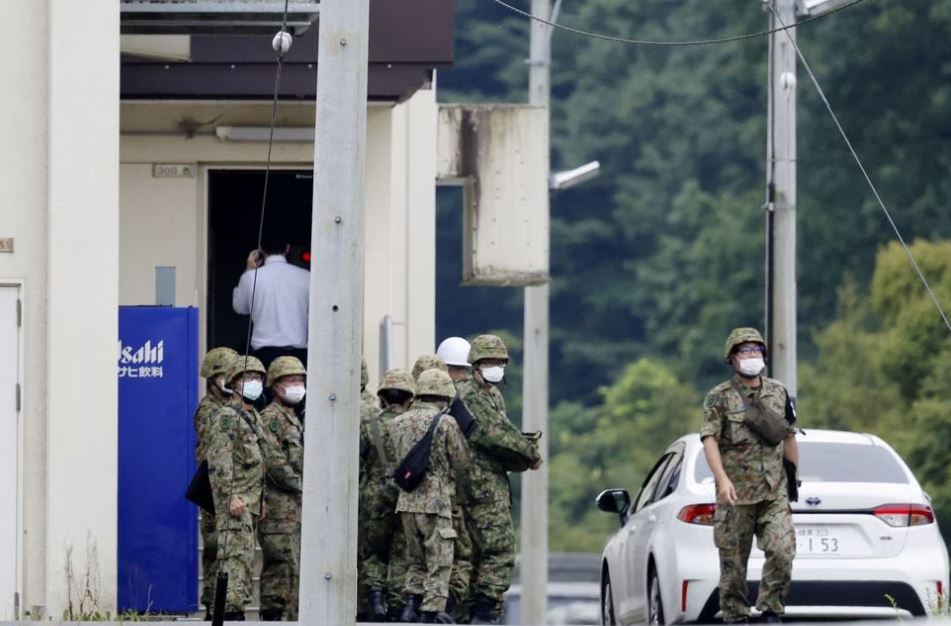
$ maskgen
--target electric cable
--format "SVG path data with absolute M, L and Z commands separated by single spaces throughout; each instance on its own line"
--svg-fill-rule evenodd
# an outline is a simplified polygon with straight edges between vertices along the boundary
M 861 3 L 866 0 L 855 0 L 822 14 L 808 17 L 791 26 L 784 26 L 768 30 L 720 38 L 692 40 L 672 41 L 638 39 L 628 38 L 590 31 L 564 25 L 536 16 L 529 12 L 518 8 L 502 0 L 491 0 L 514 13 L 535 21 L 545 24 L 550 27 L 590 38 L 631 45 L 667 47 L 691 47 L 723 44 L 763 37 L 812 22 L 852 7 Z
M 905 251 L 913 267 L 938 311 L 947 328 L 951 333 L 951 323 L 933 290 L 885 204 L 872 180 L 839 120 L 808 62 L 795 39 L 787 32 L 787 36 L 796 51 L 797 55 L 840 134 L 897 238 Z M 770 1 L 767 6 L 773 13 L 778 23 L 786 27 L 779 13 Z
M 281 28 L 271 43 L 277 55 L 266 161 L 256 251 L 263 257 L 261 250 L 266 211 L 268 187 L 271 166 L 273 143 L 284 55 L 290 48 L 292 39 L 287 30 L 287 21 L 289 0 L 285 0 Z M 217 580 L 214 609 L 212 615 L 212 626 L 222 626 L 224 607 L 228 582 L 228 573 L 219 566 Z M 260 265 L 256 265 L 253 271 L 249 308 L 249 321 L 247 327 L 242 377 L 247 372 L 252 328 L 252 316 L 256 290 L 257 275 Z M 229 514 L 234 485 L 234 450 L 232 450 L 232 468 L 229 486 Z M 225 553 L 230 533 L 225 533 L 220 553 Z

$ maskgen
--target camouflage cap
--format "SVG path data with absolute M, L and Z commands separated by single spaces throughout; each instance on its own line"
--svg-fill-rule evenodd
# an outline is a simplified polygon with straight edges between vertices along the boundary
M 421 373 L 417 382 L 417 396 L 435 396 L 450 399 L 456 395 L 455 385 L 447 372 L 440 369 L 433 368 L 426 370 Z
M 230 383 L 236 378 L 246 372 L 257 372 L 266 377 L 267 372 L 260 360 L 255 357 L 238 355 L 232 362 L 226 374 L 227 381 Z
M 369 381 L 368 366 L 365 358 L 362 358 L 361 365 L 361 390 L 366 387 Z
M 233 349 L 225 347 L 216 347 L 207 352 L 202 362 L 200 372 L 201 377 L 206 379 L 215 376 L 226 373 L 230 366 L 232 360 L 238 356 L 238 353 Z
M 412 370 L 413 378 L 418 382 L 420 375 L 425 371 L 432 369 L 438 369 L 444 372 L 448 372 L 448 369 L 444 361 L 439 357 L 433 354 L 422 354 L 416 361 Z
M 469 364 L 474 364 L 483 359 L 497 359 L 508 360 L 509 356 L 506 348 L 501 338 L 495 335 L 479 335 L 472 340 L 468 357 Z
M 296 375 L 306 376 L 306 370 L 303 364 L 298 358 L 291 356 L 280 356 L 275 359 L 268 368 L 267 375 L 266 386 L 271 387 L 276 381 L 285 376 Z
M 378 389 L 378 393 L 387 390 L 398 390 L 406 392 L 416 396 L 417 390 L 416 382 L 409 372 L 404 369 L 398 368 L 388 370 L 385 374 L 382 381 Z
M 763 345 L 765 355 L 766 343 L 757 329 L 750 327 L 734 328 L 730 333 L 726 341 L 724 348 L 724 359 L 727 363 L 736 347 L 744 343 L 758 343 Z

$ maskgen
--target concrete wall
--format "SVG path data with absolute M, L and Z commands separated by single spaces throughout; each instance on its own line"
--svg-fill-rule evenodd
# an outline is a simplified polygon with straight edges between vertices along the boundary
M 98 609 L 114 609 L 116 569 L 116 412 L 115 340 L 117 336 L 119 5 L 109 0 L 76 3 L 65 0 L 10 3 L 0 27 L 0 73 L 12 88 L 0 93 L 0 117 L 4 141 L 0 143 L 0 230 L 16 239 L 16 252 L 0 257 L 0 280 L 22 280 L 24 301 L 23 460 L 23 518 L 21 608 L 58 616 L 68 601 L 67 560 L 71 556 L 73 574 L 81 579 L 87 571 L 97 573 Z M 79 593 L 78 580 L 71 591 Z

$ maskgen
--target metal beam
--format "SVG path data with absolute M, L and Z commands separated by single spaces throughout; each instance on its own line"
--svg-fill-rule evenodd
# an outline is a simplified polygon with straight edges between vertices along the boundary
M 312 624 L 354 624 L 356 611 L 357 559 L 357 515 L 361 345 L 363 320 L 364 256 L 364 203 L 365 197 L 369 0 L 323 0 L 317 59 L 321 69 L 317 86 L 312 233 L 312 248 L 320 251 L 320 262 L 313 265 L 310 276 L 308 386 L 308 418 L 305 432 L 304 483 L 300 573 L 300 622 Z
M 284 2 L 280 0 L 269 1 L 237 0 L 194 0 L 189 2 L 160 0 L 121 0 L 121 30 L 123 34 L 145 34 L 231 32 L 256 32 L 273 34 L 284 22 Z M 287 27 L 299 33 L 304 31 L 318 20 L 320 3 L 316 0 L 297 0 L 288 3 Z

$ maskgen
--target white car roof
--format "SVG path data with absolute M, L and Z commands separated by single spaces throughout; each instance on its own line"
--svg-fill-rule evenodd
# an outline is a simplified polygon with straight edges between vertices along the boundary
M 805 434 L 797 434 L 797 440 L 821 443 L 841 443 L 875 445 L 890 447 L 888 444 L 873 434 L 836 430 L 818 429 L 805 429 Z M 700 438 L 698 433 L 691 433 L 678 439 L 674 443 L 684 442 L 690 445 L 700 445 Z

